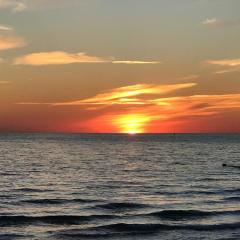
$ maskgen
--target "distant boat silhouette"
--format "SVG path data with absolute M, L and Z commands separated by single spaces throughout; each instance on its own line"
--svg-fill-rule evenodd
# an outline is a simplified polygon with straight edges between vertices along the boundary
M 236 168 L 240 169 L 240 166 L 230 165 L 228 165 L 224 163 L 221 165 L 224 167 L 229 167 Z

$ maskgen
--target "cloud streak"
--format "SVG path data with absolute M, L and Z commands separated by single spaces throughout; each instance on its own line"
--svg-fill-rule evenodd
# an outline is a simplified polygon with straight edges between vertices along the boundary
M 34 66 L 49 65 L 59 65 L 77 63 L 102 63 L 106 62 L 106 60 L 98 57 L 90 56 L 84 53 L 75 53 L 77 54 L 68 53 L 60 51 L 56 51 L 52 52 L 46 52 L 34 53 L 26 55 L 19 57 L 14 60 L 14 65 L 30 65 Z
M 12 28 L 8 26 L 0 25 L 0 32 L 3 31 L 3 32 L 8 31 L 13 31 L 13 28 Z
M 202 22 L 203 25 L 210 26 L 216 26 L 221 24 L 222 22 L 222 21 L 216 18 L 208 18 Z
M 98 94 L 94 97 L 82 100 L 79 100 L 70 102 L 54 103 L 53 106 L 66 105 L 105 105 L 103 106 L 110 105 L 142 105 L 150 103 L 149 100 L 142 98 L 138 98 L 141 96 L 157 95 L 161 94 L 165 94 L 179 90 L 183 89 L 190 88 L 196 85 L 195 83 L 187 83 L 183 84 L 160 85 L 146 84 L 140 84 L 134 85 L 113 89 L 105 93 Z
M 240 66 L 240 58 L 238 59 L 231 59 L 215 60 L 210 60 L 206 61 L 206 63 L 211 65 L 226 66 L 233 67 Z
M 113 64 L 158 64 L 161 62 L 155 61 L 112 61 Z
M 240 68 L 235 68 L 231 69 L 225 69 L 216 71 L 215 74 L 223 74 L 236 72 L 240 71 Z
M 1 8 L 4 9 L 10 9 L 14 12 L 19 12 L 23 11 L 27 9 L 27 5 L 26 5 L 25 1 L 21 0 L 0 0 L 0 10 Z
M 33 53 L 21 56 L 15 59 L 13 64 L 16 65 L 30 65 L 34 66 L 53 65 L 61 65 L 77 63 L 104 63 L 123 64 L 157 64 L 161 62 L 151 61 L 120 61 L 114 60 L 111 58 L 104 58 L 95 56 L 91 56 L 83 52 L 77 53 L 69 53 L 61 51 L 54 51 L 52 52 L 45 52 Z
M 15 36 L 1 36 L 0 34 L 0 50 L 6 50 L 10 49 L 19 48 L 25 46 L 26 43 L 25 42 L 23 38 Z
M 25 46 L 26 44 L 24 39 L 20 37 L 15 35 L 14 33 L 14 29 L 8 26 L 2 25 L 0 25 L 0 50 L 6 50 L 10 49 L 19 48 Z
M 229 27 L 240 26 L 240 20 L 224 20 L 217 18 L 213 17 L 215 18 L 208 18 L 201 23 L 204 25 L 210 27 Z

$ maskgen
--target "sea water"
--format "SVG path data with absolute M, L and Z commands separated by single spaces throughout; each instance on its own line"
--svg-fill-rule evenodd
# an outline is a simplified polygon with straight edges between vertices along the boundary
M 61 239 L 147 239 L 177 239 L 181 240 L 192 239 L 240 239 L 240 169 L 232 167 L 222 167 L 223 163 L 240 166 L 240 135 L 154 134 L 131 135 L 117 134 L 2 134 L 0 138 L 0 239 L 56 240 Z

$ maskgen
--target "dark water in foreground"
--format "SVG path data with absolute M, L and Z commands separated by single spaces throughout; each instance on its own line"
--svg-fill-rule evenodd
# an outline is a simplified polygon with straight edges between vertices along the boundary
M 70 239 L 132 239 L 136 240 L 171 239 L 183 240 L 188 239 L 240 239 L 240 169 L 222 167 L 222 162 L 240 165 L 240 135 L 141 135 L 137 136 L 117 135 L 72 134 L 68 135 L 46 135 L 0 135 L 0 239 L 41 239 L 45 240 Z

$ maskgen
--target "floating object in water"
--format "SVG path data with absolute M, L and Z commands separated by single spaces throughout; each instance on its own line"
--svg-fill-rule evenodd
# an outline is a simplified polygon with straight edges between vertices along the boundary
M 240 166 L 228 165 L 224 163 L 221 165 L 224 167 L 229 167 L 236 168 L 240 169 Z

